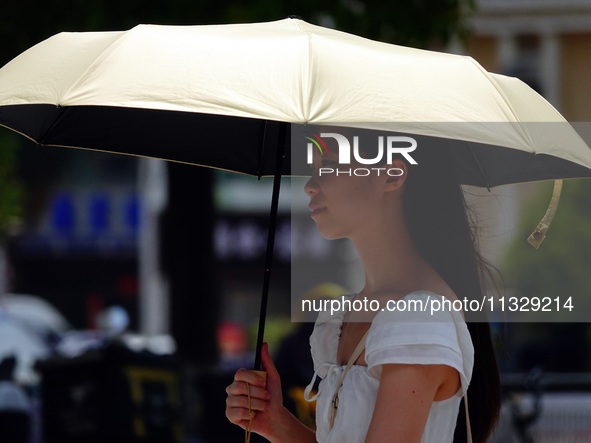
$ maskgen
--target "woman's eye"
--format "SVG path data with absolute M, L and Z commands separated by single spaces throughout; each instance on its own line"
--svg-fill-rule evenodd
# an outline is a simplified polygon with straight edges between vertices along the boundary
M 323 168 L 334 168 L 338 165 L 338 161 L 331 159 L 323 158 L 314 164 L 310 165 L 311 170 L 313 175 L 318 169 Z

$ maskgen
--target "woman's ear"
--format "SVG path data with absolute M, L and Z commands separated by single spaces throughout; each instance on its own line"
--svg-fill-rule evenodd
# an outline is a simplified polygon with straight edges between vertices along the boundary
M 391 163 L 386 166 L 387 173 L 385 182 L 384 186 L 384 190 L 388 192 L 397 190 L 401 189 L 406 179 L 407 171 L 407 166 L 405 161 L 401 159 L 393 159 Z

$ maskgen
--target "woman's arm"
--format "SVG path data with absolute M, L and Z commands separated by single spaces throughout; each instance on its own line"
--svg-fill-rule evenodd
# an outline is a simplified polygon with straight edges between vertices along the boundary
M 383 365 L 376 403 L 365 443 L 416 443 L 420 442 L 429 414 L 432 402 L 447 399 L 456 393 L 460 386 L 459 375 L 454 368 L 444 365 L 427 365 L 388 364 Z
M 267 344 L 264 343 L 261 354 L 263 367 L 267 374 L 266 385 L 264 380 L 252 371 L 241 369 L 236 372 L 233 383 L 227 388 L 226 415 L 231 422 L 246 430 L 249 420 L 247 389 L 247 383 L 250 387 L 251 409 L 255 414 L 252 422 L 251 431 L 261 435 L 273 443 L 290 443 L 295 441 L 305 443 L 316 443 L 315 433 L 303 424 L 283 406 L 280 378 L 269 354 Z

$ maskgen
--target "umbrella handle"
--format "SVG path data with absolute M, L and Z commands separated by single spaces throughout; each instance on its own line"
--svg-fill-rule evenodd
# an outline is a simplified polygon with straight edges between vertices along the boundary
M 555 181 L 552 197 L 545 215 L 532 233 L 528 238 L 528 242 L 535 248 L 538 249 L 544 239 L 557 210 L 557 208 L 562 190 L 563 180 L 561 179 Z

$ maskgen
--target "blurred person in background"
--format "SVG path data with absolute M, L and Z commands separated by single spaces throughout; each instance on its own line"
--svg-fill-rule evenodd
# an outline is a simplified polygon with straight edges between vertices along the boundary
M 254 360 L 250 348 L 249 337 L 247 329 L 241 324 L 234 322 L 224 321 L 219 324 L 217 330 L 217 341 L 220 358 L 220 367 L 224 372 L 233 371 L 241 367 L 251 366 Z
M 23 388 L 15 383 L 13 376 L 17 361 L 15 356 L 11 356 L 3 359 L 0 363 L 0 441 L 14 443 L 29 443 L 30 413 L 30 402 Z

